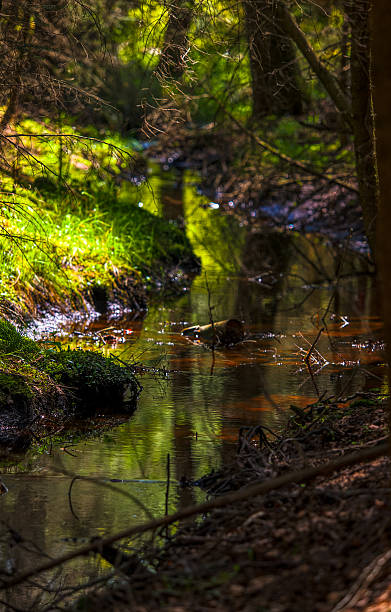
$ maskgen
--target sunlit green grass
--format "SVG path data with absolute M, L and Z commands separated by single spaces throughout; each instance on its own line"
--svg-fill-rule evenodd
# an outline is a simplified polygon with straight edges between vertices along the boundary
M 130 275 L 141 280 L 150 274 L 158 275 L 164 267 L 176 264 L 191 253 L 190 246 L 184 234 L 177 227 L 138 207 L 140 193 L 137 187 L 127 185 L 125 193 L 121 195 L 121 182 L 116 179 L 121 167 L 131 170 L 136 154 L 125 143 L 113 138 L 106 140 L 108 144 L 96 141 L 80 140 L 74 128 L 68 125 L 51 126 L 25 119 L 17 128 L 18 133 L 27 134 L 18 141 L 26 149 L 17 155 L 12 150 L 9 154 L 9 165 L 13 170 L 2 181 L 2 205 L 0 213 L 0 296 L 33 309 L 37 302 L 70 303 L 81 307 L 89 289 L 97 285 L 110 288 L 122 278 Z M 43 136 L 47 133 L 60 132 L 71 136 L 64 138 Z

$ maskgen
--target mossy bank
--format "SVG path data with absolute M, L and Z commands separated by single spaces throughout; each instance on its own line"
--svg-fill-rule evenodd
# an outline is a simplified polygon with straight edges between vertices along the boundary
M 91 351 L 47 349 L 20 334 L 13 325 L 5 321 L 0 321 L 0 451 L 24 451 L 34 439 L 38 440 L 44 435 L 50 434 L 81 420 L 100 415 L 130 415 L 135 409 L 138 396 L 141 388 L 131 367 L 122 367 L 118 362 Z

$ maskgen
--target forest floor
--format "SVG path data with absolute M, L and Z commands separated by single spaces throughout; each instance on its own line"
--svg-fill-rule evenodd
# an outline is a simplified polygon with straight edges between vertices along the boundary
M 368 612 L 388 612 L 391 608 L 391 569 L 390 458 L 382 457 L 367 463 L 359 463 L 325 476 L 320 476 L 306 484 L 293 484 L 247 500 L 214 510 L 200 521 L 182 524 L 177 532 L 168 538 L 163 549 L 148 553 L 147 560 L 154 573 L 141 563 L 125 582 L 126 567 L 122 568 L 122 587 L 100 591 L 79 602 L 77 609 L 121 612 L 130 609 L 140 612 L 161 609 L 173 612 L 216 610 L 284 612 L 351 612 L 361 610 Z M 293 417 L 284 435 L 260 447 L 251 439 L 254 431 L 241 440 L 241 448 L 235 464 L 205 478 L 201 484 L 216 495 L 308 466 L 317 466 L 358 449 L 369 448 L 386 439 L 385 399 L 363 393 L 347 403 L 324 402 L 308 407 L 306 411 Z
M 194 169 L 199 173 L 201 191 L 216 202 L 225 213 L 239 217 L 241 222 L 250 226 L 258 225 L 279 231 L 294 229 L 301 232 L 319 232 L 335 242 L 346 242 L 357 251 L 367 253 L 367 243 L 365 238 L 354 170 L 354 160 L 351 148 L 347 143 L 341 144 L 332 132 L 320 133 L 308 126 L 304 127 L 292 118 L 287 118 L 265 132 L 265 138 L 277 143 L 286 160 L 266 150 L 251 138 L 251 133 L 245 133 L 233 125 L 231 131 L 223 130 L 213 123 L 202 128 L 190 126 L 161 134 L 157 142 L 148 149 L 148 155 L 153 157 L 167 168 Z M 331 151 L 327 171 L 322 171 L 322 165 L 327 166 L 319 151 L 320 144 Z M 301 158 L 306 160 L 300 168 Z

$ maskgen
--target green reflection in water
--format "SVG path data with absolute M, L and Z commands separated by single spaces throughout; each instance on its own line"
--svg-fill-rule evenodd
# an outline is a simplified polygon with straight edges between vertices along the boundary
M 153 193 L 144 186 L 137 195 L 147 209 L 169 218 L 182 217 L 196 252 L 202 259 L 203 271 L 193 282 L 190 290 L 175 301 L 152 305 L 143 322 L 127 320 L 112 324 L 120 329 L 134 329 L 125 344 L 101 350 L 119 354 L 121 359 L 165 367 L 168 371 L 167 378 L 145 374 L 140 378 L 144 387 L 136 413 L 129 421 L 96 438 L 79 441 L 68 449 L 75 457 L 55 446 L 49 454 L 29 453 L 19 464 L 7 468 L 4 479 L 10 493 L 0 498 L 1 517 L 16 530 L 35 542 L 43 550 L 55 555 L 72 545 L 63 537 L 83 537 L 115 531 L 144 520 L 147 516 L 135 501 L 101 488 L 97 483 L 77 482 L 72 493 L 73 515 L 68 498 L 70 480 L 54 471 L 60 460 L 66 470 L 76 474 L 105 478 L 158 480 L 164 482 L 139 482 L 116 484 L 116 488 L 136 495 L 157 516 L 164 514 L 167 453 L 171 455 L 171 480 L 199 477 L 233 458 L 239 427 L 263 424 L 277 430 L 285 420 L 291 403 L 302 406 L 316 398 L 316 391 L 299 354 L 315 339 L 322 314 L 335 294 L 330 313 L 336 318 L 327 320 L 328 334 L 321 337 L 317 347 L 329 362 L 316 377 L 319 392 L 339 394 L 351 378 L 352 389 L 367 389 L 376 384 L 358 364 L 370 367 L 371 359 L 379 358 L 381 351 L 366 342 L 380 337 L 381 326 L 377 313 L 376 293 L 369 277 L 357 276 L 341 281 L 337 288 L 326 281 L 334 276 L 339 255 L 318 240 L 295 235 L 272 235 L 260 230 L 249 233 L 232 218 L 210 208 L 208 200 L 197 193 L 195 186 L 197 177 L 188 171 L 180 175 L 168 172 L 150 176 Z M 215 361 L 210 350 L 192 344 L 179 334 L 186 325 L 209 323 L 207 280 L 215 320 L 236 316 L 244 320 L 253 340 L 244 345 L 216 352 Z M 196 489 L 180 489 L 172 482 L 168 511 L 203 499 L 203 493 Z M 344 272 L 353 271 L 358 263 L 345 257 Z M 90 331 L 105 327 L 107 320 L 91 326 Z M 29 562 L 21 553 L 18 558 L 21 567 Z M 79 562 L 74 567 L 73 580 L 81 567 Z M 268 397 L 279 407 L 274 410 Z
M 187 234 L 193 246 L 195 253 L 201 258 L 203 271 L 215 270 L 232 274 L 241 269 L 241 255 L 245 241 L 246 229 L 240 226 L 234 217 L 221 214 L 219 210 L 211 209 L 210 200 L 197 194 L 195 187 L 197 180 L 197 175 L 186 171 L 183 182 L 183 209 Z

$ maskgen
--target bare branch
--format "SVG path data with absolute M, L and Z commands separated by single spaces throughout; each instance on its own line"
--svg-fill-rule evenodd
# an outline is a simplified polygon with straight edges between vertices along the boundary
M 197 505 L 190 506 L 173 514 L 125 529 L 117 533 L 97 541 L 92 542 L 78 549 L 46 562 L 37 567 L 24 571 L 8 580 L 4 580 L 1 589 L 13 587 L 41 573 L 59 566 L 77 557 L 85 555 L 98 550 L 101 546 L 110 545 L 122 539 L 170 525 L 183 519 L 205 513 L 217 508 L 221 508 L 257 496 L 293 483 L 305 483 L 319 476 L 324 476 L 344 468 L 358 463 L 370 461 L 389 453 L 389 440 L 386 443 L 344 456 L 325 464 L 296 471 L 274 478 L 262 483 L 246 487 L 240 490 Z

